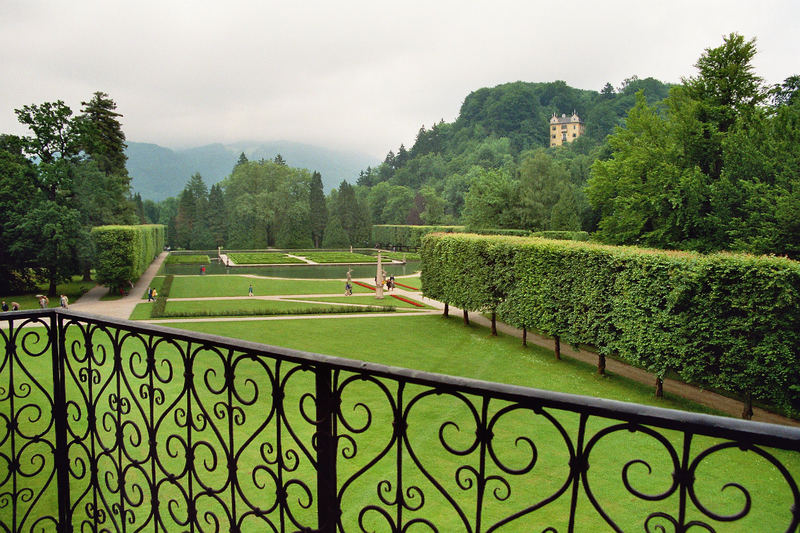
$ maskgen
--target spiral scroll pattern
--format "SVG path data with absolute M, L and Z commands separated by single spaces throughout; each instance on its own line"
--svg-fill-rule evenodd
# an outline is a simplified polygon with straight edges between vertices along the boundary
M 601 401 L 450 378 L 161 329 L 60 312 L 14 313 L 0 329 L 4 349 L 0 354 L 0 531 L 58 531 L 66 521 L 74 531 L 191 531 L 214 532 L 356 531 L 443 532 L 634 530 L 650 532 L 713 532 L 768 523 L 777 530 L 796 531 L 800 520 L 800 493 L 796 481 L 799 461 L 791 430 L 772 440 L 715 417 L 682 425 L 655 408 L 613 409 Z M 726 465 L 746 463 L 761 474 L 754 481 Z

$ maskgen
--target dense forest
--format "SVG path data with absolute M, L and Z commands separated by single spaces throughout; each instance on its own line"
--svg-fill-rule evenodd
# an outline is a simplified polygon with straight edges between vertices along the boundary
M 756 42 L 732 33 L 719 46 L 705 49 L 695 65 L 696 72 L 672 87 L 652 78 L 629 77 L 615 88 L 608 82 L 599 92 L 569 87 L 565 82 L 537 83 L 516 82 L 477 90 L 466 96 L 456 120 L 421 127 L 412 146 L 389 151 L 384 161 L 325 195 L 320 173 L 292 167 L 279 153 L 271 160 L 248 161 L 242 153 L 229 176 L 209 189 L 199 174 L 190 176 L 180 196 L 159 202 L 132 195 L 124 155 L 125 139 L 113 99 L 97 91 L 76 116 L 62 101 L 31 105 L 15 110 L 20 122 L 30 128 L 31 136 L 0 135 L 0 203 L 5 215 L 0 224 L 0 291 L 8 292 L 28 287 L 37 279 L 49 280 L 52 294 L 56 282 L 78 272 L 88 275 L 93 253 L 86 236 L 93 225 L 138 222 L 166 224 L 168 245 L 180 249 L 368 246 L 371 224 L 460 224 L 475 228 L 510 228 L 532 230 L 585 230 L 602 242 L 699 251 L 732 250 L 800 257 L 800 76 L 792 76 L 776 86 L 767 86 L 752 68 Z M 586 124 L 586 133 L 565 146 L 549 148 L 549 116 L 576 112 Z

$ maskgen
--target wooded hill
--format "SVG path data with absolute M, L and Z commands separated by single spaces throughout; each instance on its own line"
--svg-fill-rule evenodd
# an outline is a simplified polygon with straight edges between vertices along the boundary
M 629 110 L 634 106 L 636 93 L 641 90 L 649 103 L 661 102 L 668 94 L 670 86 L 652 78 L 639 79 L 634 77 L 624 80 L 617 90 L 608 83 L 601 91 L 576 89 L 561 81 L 545 83 L 514 82 L 476 90 L 465 98 L 457 119 L 451 123 L 439 122 L 428 128 L 421 126 L 413 145 L 408 150 L 404 145 L 388 153 L 383 163 L 360 173 L 357 184 L 370 189 L 362 193 L 369 202 L 373 224 L 424 224 L 461 223 L 484 227 L 525 227 L 529 229 L 593 229 L 592 216 L 580 191 L 587 182 L 589 166 L 601 153 L 601 147 L 607 135 L 623 122 Z M 549 120 L 552 114 L 569 114 L 575 111 L 586 124 L 586 133 L 565 148 L 549 149 Z M 486 189 L 494 189 L 494 205 L 504 204 L 508 209 L 505 215 L 484 209 L 479 202 L 467 206 L 467 193 L 472 185 L 486 180 Z M 524 196 L 529 197 L 524 210 L 509 204 L 510 184 L 491 171 L 499 171 L 511 179 L 524 179 L 528 182 Z M 553 207 L 562 196 L 573 212 L 551 223 Z M 512 211 L 531 211 L 538 211 L 530 217 Z M 525 164 L 536 157 L 536 164 Z

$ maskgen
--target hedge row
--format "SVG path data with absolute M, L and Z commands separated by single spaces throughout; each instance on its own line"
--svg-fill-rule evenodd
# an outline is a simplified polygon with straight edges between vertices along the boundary
M 601 356 L 611 355 L 648 369 L 662 379 L 668 371 L 677 372 L 685 381 L 731 393 L 745 399 L 747 411 L 751 397 L 768 403 L 792 415 L 800 411 L 800 263 L 783 258 L 725 254 L 706 255 L 526 238 L 434 234 L 424 238 L 422 252 L 422 289 L 425 296 L 472 311 L 495 311 L 502 320 L 517 327 L 538 330 L 573 344 L 593 344 Z
M 101 226 L 93 228 L 91 233 L 95 254 L 94 265 L 98 282 L 114 289 L 124 286 L 138 279 L 164 247 L 165 237 L 165 225 L 138 225 L 136 226 Z

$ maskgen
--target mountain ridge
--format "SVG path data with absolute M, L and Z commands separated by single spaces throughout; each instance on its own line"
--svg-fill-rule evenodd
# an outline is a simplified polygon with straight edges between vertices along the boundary
M 338 186 L 342 179 L 354 184 L 360 171 L 370 165 L 377 165 L 380 161 L 375 157 L 352 151 L 336 150 L 298 142 L 281 140 L 277 141 L 243 141 L 232 143 L 211 143 L 199 146 L 176 149 L 166 147 L 153 143 L 128 141 L 125 152 L 128 158 L 127 167 L 130 176 L 133 193 L 138 193 L 145 199 L 160 201 L 170 197 L 177 197 L 193 173 L 199 173 L 208 187 L 228 177 L 242 152 L 249 160 L 272 159 L 279 153 L 289 166 L 321 172 L 325 192 Z

